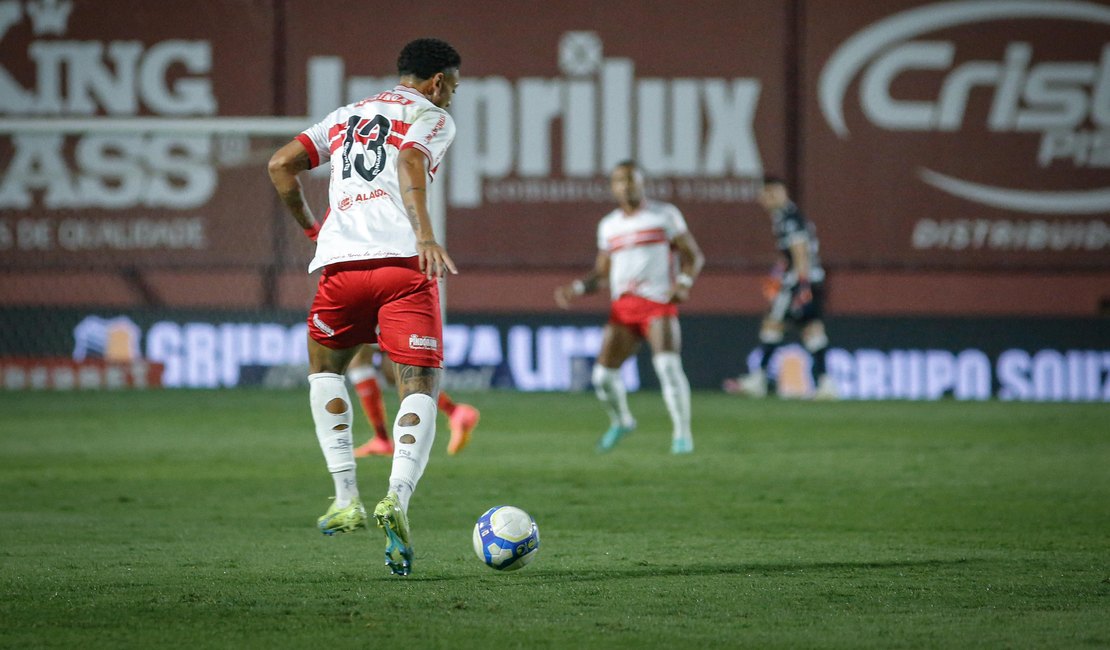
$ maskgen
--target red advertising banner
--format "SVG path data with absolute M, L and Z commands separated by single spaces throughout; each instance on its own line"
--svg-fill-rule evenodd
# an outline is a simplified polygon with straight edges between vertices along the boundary
M 976 2 L 900 2 L 806 2 L 804 12 L 804 131 L 801 174 L 806 206 L 820 220 L 825 259 L 832 265 L 897 266 L 912 268 L 1110 268 L 1110 40 L 1110 5 L 1104 2 Z
M 784 89 L 786 4 L 772 0 L 710 1 L 676 6 L 648 3 L 498 1 L 478 3 L 426 2 L 416 11 L 390 13 L 387 27 L 369 36 L 357 18 L 366 15 L 365 4 L 354 1 L 331 3 L 327 12 L 310 0 L 293 0 L 287 12 L 286 103 L 292 115 L 307 112 L 317 120 L 337 106 L 389 88 L 396 82 L 396 57 L 408 39 L 435 35 L 451 42 L 462 55 L 461 85 L 450 108 L 458 133 L 442 171 L 451 255 L 464 267 L 501 267 L 509 271 L 530 267 L 578 267 L 591 264 L 596 253 L 596 224 L 613 206 L 607 177 L 614 164 L 633 157 L 644 167 L 650 196 L 677 204 L 712 263 L 726 264 L 742 255 L 771 256 L 765 220 L 753 201 L 757 182 L 765 169 L 781 170 L 785 161 Z
M 4 268 L 100 268 L 263 264 L 272 260 L 272 191 L 264 171 L 265 160 L 252 157 L 247 136 L 176 130 L 151 132 L 126 127 L 71 134 L 42 131 L 16 132 L 0 137 L 0 251 Z M 270 1 L 242 1 L 121 3 L 86 0 L 20 0 L 0 3 L 0 117 L 64 119 L 158 117 L 184 124 L 192 119 L 219 116 L 264 116 L 272 113 L 274 101 L 273 12 Z
M 447 294 L 471 309 L 552 309 L 548 287 L 593 264 L 597 223 L 613 206 L 607 178 L 616 162 L 635 158 L 646 172 L 649 195 L 678 205 L 707 256 L 698 309 L 732 309 L 739 283 L 750 289 L 776 256 L 766 216 L 754 201 L 763 173 L 783 174 L 818 229 L 835 307 L 874 311 L 874 301 L 848 306 L 845 289 L 905 275 L 885 311 L 944 312 L 955 281 L 979 296 L 1016 271 L 1071 287 L 1029 311 L 1054 314 L 1071 293 L 1069 313 L 1093 313 L 1105 300 L 1097 287 L 1110 266 L 1110 2 L 1091 0 L 1056 2 L 949 0 L 709 0 L 677 6 L 643 2 L 500 0 L 478 3 L 424 2 L 418 10 L 390 12 L 353 0 L 230 0 L 130 3 L 87 0 L 0 0 L 0 288 L 0 304 L 303 308 L 313 287 L 305 268 L 312 248 L 277 200 L 264 168 L 272 151 L 335 108 L 394 86 L 397 54 L 410 39 L 433 35 L 452 42 L 462 55 L 461 84 L 451 108 L 458 134 L 433 187 L 433 198 L 447 215 L 447 248 L 473 282 L 460 275 Z M 327 203 L 325 173 L 304 177 L 308 198 L 320 218 Z M 518 301 L 520 283 L 540 277 L 544 296 Z M 45 119 L 81 123 L 89 128 L 49 131 Z M 911 288 L 943 285 L 927 304 Z M 159 130 L 132 123 L 143 118 L 160 120 Z
M 77 361 L 67 358 L 38 357 L 34 358 L 0 357 L 0 388 L 7 390 L 92 390 L 133 388 L 138 389 L 161 388 L 164 365 L 159 363 L 150 363 L 140 359 L 132 362 L 110 362 L 100 359 Z

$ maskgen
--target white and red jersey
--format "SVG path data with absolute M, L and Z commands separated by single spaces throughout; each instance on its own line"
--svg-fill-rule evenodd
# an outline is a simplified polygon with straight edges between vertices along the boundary
M 397 170 L 397 153 L 413 146 L 427 155 L 429 172 L 433 177 L 455 135 L 455 124 L 448 113 L 411 88 L 398 86 L 393 89 L 337 109 L 296 137 L 307 149 L 313 168 L 330 158 L 329 212 L 318 235 L 315 255 L 308 272 L 336 262 L 392 257 L 411 257 L 417 255 L 415 235 L 402 201 Z
M 614 300 L 624 294 L 634 294 L 655 302 L 667 303 L 672 282 L 672 241 L 687 231 L 687 225 L 681 212 L 673 205 L 658 201 L 644 200 L 634 214 L 627 214 L 619 207 L 600 220 L 597 232 L 599 250 L 609 253 L 610 263 L 609 279 L 611 296 Z

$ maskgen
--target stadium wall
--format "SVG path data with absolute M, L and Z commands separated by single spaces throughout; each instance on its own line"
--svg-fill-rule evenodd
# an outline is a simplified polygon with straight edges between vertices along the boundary
M 605 174 L 616 161 L 633 156 L 646 168 L 650 194 L 679 205 L 707 255 L 707 268 L 684 312 L 691 323 L 749 322 L 764 309 L 758 283 L 775 258 L 766 219 L 753 200 L 763 172 L 782 173 L 818 228 L 829 273 L 829 321 L 886 323 L 939 317 L 958 338 L 968 318 L 1035 329 L 1051 321 L 1094 336 L 1083 349 L 1104 350 L 1110 299 L 1110 187 L 1105 183 L 1110 162 L 1110 3 L 1003 2 L 709 0 L 674 9 L 645 3 L 540 2 L 424 3 L 425 11 L 390 16 L 390 29 L 368 39 L 366 3 L 338 0 L 322 11 L 310 0 L 212 0 L 198 13 L 195 4 L 174 1 L 127 6 L 83 0 L 2 0 L 0 9 L 0 307 L 6 321 L 34 315 L 28 341 L 0 333 L 0 351 L 11 358 L 27 353 L 59 313 L 142 319 L 154 313 L 219 312 L 214 324 L 240 313 L 297 313 L 307 306 L 314 280 L 304 273 L 312 250 L 274 196 L 263 168 L 270 152 L 335 106 L 391 85 L 396 52 L 410 37 L 442 33 L 442 15 L 454 16 L 450 39 L 464 55 L 463 84 L 452 109 L 460 131 L 440 177 L 449 249 L 463 272 L 445 287 L 451 322 L 479 316 L 598 320 L 606 305 L 601 298 L 556 316 L 551 291 L 591 266 L 595 223 L 610 207 Z M 307 194 L 320 215 L 327 202 L 325 177 L 307 178 Z M 53 347 L 73 346 L 67 329 Z M 1072 349 L 1045 338 L 1043 349 Z
M 306 384 L 305 321 L 300 311 L 150 310 L 101 314 L 69 309 L 20 308 L 0 311 L 0 327 L 9 334 L 0 350 L 0 383 L 5 389 L 170 388 L 290 387 Z M 1068 318 L 834 317 L 827 324 L 834 341 L 828 356 L 829 368 L 845 397 L 852 399 L 1102 401 L 1110 400 L 1110 338 L 1099 320 Z M 513 315 L 459 314 L 446 327 L 444 344 L 447 387 L 467 390 L 506 389 L 529 391 L 588 390 L 592 365 L 602 336 L 600 319 L 590 315 L 517 314 Z M 730 315 L 700 315 L 683 318 L 684 364 L 693 388 L 717 389 L 725 378 L 745 372 L 754 359 L 758 318 Z M 801 397 L 812 391 L 808 354 L 798 345 L 786 345 L 778 351 L 770 366 L 784 396 Z M 658 387 L 646 349 L 623 368 L 630 389 Z

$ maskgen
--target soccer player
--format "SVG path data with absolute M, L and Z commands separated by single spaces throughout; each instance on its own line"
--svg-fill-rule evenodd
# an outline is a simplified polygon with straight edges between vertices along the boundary
M 399 84 L 395 88 L 337 109 L 277 151 L 269 162 L 270 178 L 289 212 L 310 236 L 317 235 L 317 248 L 308 272 L 323 269 L 308 317 L 309 399 L 316 433 L 335 486 L 335 500 L 317 523 L 324 535 L 352 531 L 365 526 L 368 517 L 359 496 L 351 428 L 353 412 L 343 373 L 362 345 L 375 342 L 396 363 L 400 406 L 393 428 L 395 448 L 387 493 L 372 513 L 386 537 L 385 560 L 393 574 L 409 575 L 413 557 L 407 514 L 411 496 L 425 468 L 434 438 L 442 360 L 442 327 L 437 280 L 447 272 L 458 273 L 453 260 L 435 238 L 428 210 L 427 188 L 455 135 L 455 124 L 446 110 L 459 83 L 460 56 L 448 43 L 434 39 L 418 39 L 404 46 L 398 59 Z M 298 175 L 330 158 L 329 217 L 318 226 L 305 200 Z
M 829 343 L 822 320 L 825 274 L 820 262 L 818 241 L 815 228 L 790 198 L 785 182 L 781 178 L 770 176 L 764 178 L 758 201 L 771 218 L 772 230 L 781 256 L 781 283 L 771 299 L 771 303 L 760 329 L 761 354 L 759 368 L 738 380 L 726 380 L 724 390 L 762 398 L 776 387 L 769 378 L 768 365 L 775 351 L 782 342 L 787 321 L 800 326 L 802 343 L 812 357 L 811 370 L 815 387 L 814 397 L 818 399 L 837 399 L 836 386 L 826 371 L 826 352 Z
M 612 301 L 609 318 L 604 330 L 601 349 L 592 373 L 595 389 L 610 418 L 610 427 L 598 442 L 598 451 L 610 451 L 621 438 L 635 429 L 636 422 L 629 410 L 620 367 L 646 338 L 652 350 L 652 360 L 673 425 L 671 452 L 677 454 L 692 453 L 690 388 L 680 357 L 680 330 L 677 304 L 685 301 L 704 262 L 704 258 L 681 213 L 674 205 L 645 199 L 643 175 L 635 162 L 625 161 L 618 164 L 611 173 L 611 190 L 619 206 L 600 221 L 597 231 L 598 252 L 593 270 L 584 277 L 554 290 L 556 303 L 566 309 L 574 297 L 597 291 L 604 282 L 608 284 Z M 678 267 L 675 274 L 672 251 L 677 251 Z
M 348 365 L 346 376 L 355 389 L 373 434 L 369 440 L 355 449 L 355 458 L 374 456 L 392 456 L 395 450 L 393 442 L 386 429 L 384 400 L 381 391 L 379 376 L 384 376 L 392 386 L 396 387 L 395 366 L 387 356 L 379 356 L 377 363 L 374 356 L 380 351 L 377 345 L 366 345 L 359 349 Z M 471 405 L 456 403 L 445 390 L 441 390 L 437 402 L 438 410 L 446 415 L 451 433 L 447 450 L 449 455 L 455 455 L 469 444 L 473 431 L 480 419 L 480 411 Z M 318 229 L 306 229 L 306 236 L 315 241 L 318 234 Z M 325 212 L 324 219 L 325 223 L 329 213 Z
M 393 456 L 395 446 L 385 428 L 385 408 L 378 377 L 383 377 L 391 384 L 395 384 L 395 366 L 387 356 L 382 356 L 380 373 L 374 362 L 375 349 L 370 346 L 363 346 L 351 361 L 346 374 L 356 391 L 373 433 L 371 439 L 354 450 L 356 458 L 372 456 Z M 469 444 L 473 431 L 480 419 L 480 411 L 469 404 L 457 403 L 451 398 L 446 390 L 441 390 L 437 402 L 438 410 L 446 415 L 451 433 L 447 449 L 449 455 L 456 455 Z

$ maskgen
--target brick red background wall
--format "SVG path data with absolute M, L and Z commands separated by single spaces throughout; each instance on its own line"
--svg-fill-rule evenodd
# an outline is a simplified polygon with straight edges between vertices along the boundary
M 453 111 L 462 129 L 441 175 L 448 214 L 447 246 L 463 272 L 447 284 L 448 309 L 464 313 L 553 310 L 552 288 L 584 272 L 593 260 L 595 223 L 610 207 L 603 180 L 612 161 L 634 155 L 648 168 L 652 191 L 682 208 L 709 261 L 687 311 L 756 314 L 764 308 L 757 284 L 774 257 L 766 218 L 752 200 L 762 170 L 785 174 L 819 230 L 830 275 L 829 310 L 841 314 L 1099 314 L 1110 297 L 1105 198 L 1110 157 L 1110 69 L 1105 2 L 1082 3 L 1082 15 L 947 16 L 947 4 L 913 1 L 708 1 L 675 11 L 638 3 L 489 2 L 462 10 L 457 3 L 426 2 L 419 13 L 391 14 L 384 24 L 365 3 L 297 0 L 214 1 L 198 12 L 192 3 L 166 2 L 129 8 L 77 0 L 60 28 L 33 18 L 24 1 L 0 39 L 0 58 L 9 78 L 0 118 L 312 116 L 393 77 L 396 53 L 410 37 L 439 34 L 463 53 L 463 83 Z M 254 139 L 246 152 L 236 140 L 212 136 L 170 142 L 159 161 L 148 158 L 152 135 L 123 134 L 107 145 L 91 136 L 0 136 L 0 306 L 302 308 L 310 298 L 313 282 L 303 271 L 312 250 L 276 202 L 265 174 L 265 158 L 286 138 Z M 188 245 L 132 247 L 67 243 L 75 224 L 126 224 L 143 220 L 163 224 L 189 221 L 204 235 Z M 935 174 L 1025 197 L 1062 197 L 1037 211 L 969 199 L 935 185 Z M 826 95 L 834 61 L 861 41 L 875 46 L 851 65 L 831 103 Z M 160 181 L 195 198 L 168 207 L 153 187 Z M 305 180 L 321 214 L 326 199 L 320 179 Z M 182 42 L 192 53 L 158 66 Z M 82 184 L 98 185 L 100 199 L 89 199 Z M 603 310 L 601 298 L 579 308 Z M 901 65 L 884 85 L 881 73 Z

